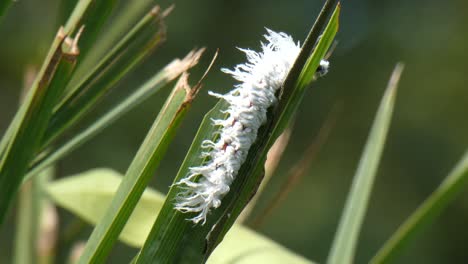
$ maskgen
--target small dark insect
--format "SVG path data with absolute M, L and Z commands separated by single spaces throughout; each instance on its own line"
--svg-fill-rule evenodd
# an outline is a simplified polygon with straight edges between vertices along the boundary
M 317 78 L 322 77 L 328 73 L 329 69 L 329 61 L 325 59 L 322 59 L 316 71 L 315 76 Z

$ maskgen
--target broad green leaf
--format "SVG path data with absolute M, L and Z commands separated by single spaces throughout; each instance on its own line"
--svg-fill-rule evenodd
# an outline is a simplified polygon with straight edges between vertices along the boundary
M 95 169 L 74 175 L 52 182 L 46 186 L 45 191 L 56 204 L 68 210 L 93 225 L 97 224 L 104 215 L 110 204 L 122 180 L 122 175 L 115 171 L 108 169 Z M 119 238 L 125 243 L 133 247 L 140 247 L 149 232 L 154 219 L 162 206 L 164 195 L 149 188 L 144 191 L 143 197 L 136 207 L 121 233 Z
M 94 226 L 103 216 L 117 190 L 122 178 L 119 173 L 109 169 L 94 169 L 89 171 L 67 177 L 49 184 L 46 188 L 46 192 L 56 204 L 68 210 Z M 281 264 L 285 263 L 298 264 L 306 264 L 311 262 L 263 236 L 240 225 L 235 225 L 215 251 L 208 263 L 214 264 L 229 263 L 233 262 L 247 264 L 262 263 Z M 150 188 L 146 188 L 134 211 L 125 226 L 119 238 L 123 242 L 133 247 L 141 247 L 145 240 L 158 213 L 164 202 L 164 195 Z
M 370 262 L 374 264 L 392 263 L 395 258 L 404 248 L 424 227 L 429 225 L 436 218 L 437 218 L 444 209 L 453 202 L 456 197 L 461 194 L 462 190 L 467 187 L 468 179 L 468 150 L 459 162 L 435 191 L 426 199 L 396 231 L 380 249 Z
M 154 173 L 164 155 L 182 120 L 188 110 L 195 95 L 200 87 L 200 85 L 192 89 L 189 88 L 187 82 L 188 74 L 182 75 L 152 126 L 136 155 L 130 165 L 122 182 L 119 186 L 118 190 L 105 214 L 93 231 L 87 243 L 84 251 L 78 263 L 103 263 L 121 231 L 135 207 L 143 192 Z
M 174 79 L 178 77 L 183 73 L 196 65 L 204 49 L 192 51 L 182 60 L 176 59 L 169 64 L 162 70 L 153 77 L 138 88 L 128 96 L 120 103 L 114 107 L 84 130 L 60 146 L 59 148 L 47 153 L 38 160 L 33 163 L 28 173 L 24 178 L 27 179 L 65 156 L 92 138 L 112 123 L 120 118 L 126 113 L 134 108 L 152 95 L 156 93 Z
M 353 263 L 358 238 L 363 222 L 377 170 L 381 157 L 390 124 L 394 106 L 398 82 L 403 69 L 403 64 L 398 64 L 395 68 L 379 107 L 360 161 L 353 182 L 339 225 L 338 230 L 335 236 L 330 254 L 327 263 L 332 264 Z
M 300 74 L 308 68 L 317 68 L 320 61 L 324 56 L 329 47 L 328 40 L 333 39 L 337 31 L 338 23 L 339 6 L 335 7 L 336 1 L 327 1 L 320 16 L 308 35 L 299 56 L 287 77 L 278 103 L 269 114 L 267 123 L 258 131 L 257 140 L 250 149 L 248 156 L 230 187 L 230 191 L 223 199 L 220 207 L 211 211 L 205 225 L 195 225 L 186 219 L 194 215 L 184 213 L 174 210 L 173 205 L 174 198 L 180 192 L 180 187 L 175 185 L 170 189 L 164 205 L 145 244 L 136 259 L 135 263 L 199 263 L 205 261 L 220 242 L 235 220 L 255 192 L 261 180 L 264 161 L 269 148 L 280 134 L 291 118 L 300 101 L 308 83 L 300 79 L 305 78 L 312 79 L 306 74 Z M 210 119 L 222 118 L 223 114 L 219 111 L 227 108 L 225 101 L 220 101 L 205 117 L 186 157 L 174 181 L 177 182 L 188 174 L 189 167 L 200 165 L 203 161 L 201 157 L 202 150 L 201 142 L 207 138 L 211 138 L 216 129 L 212 125 Z M 317 42 L 322 31 L 324 36 Z M 308 74 L 315 74 L 314 70 Z M 309 59 L 310 55 L 314 59 Z M 323 30 L 328 23 L 324 32 Z
M 271 240 L 255 232 L 244 226 L 235 224 L 226 235 L 223 240 L 210 257 L 207 262 L 209 264 L 220 264 L 224 263 L 249 264 L 265 263 L 272 264 L 282 264 L 286 263 L 291 264 L 311 264 L 314 263 L 294 253 Z

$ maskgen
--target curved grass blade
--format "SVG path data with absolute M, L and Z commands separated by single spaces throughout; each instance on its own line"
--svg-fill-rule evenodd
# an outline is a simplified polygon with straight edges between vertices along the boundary
M 174 198 L 180 190 L 178 186 L 173 186 L 169 192 L 164 205 L 145 244 L 136 259 L 135 263 L 200 263 L 205 261 L 220 242 L 235 220 L 255 192 L 261 180 L 261 175 L 266 154 L 269 148 L 280 134 L 292 116 L 305 90 L 307 83 L 298 79 L 303 69 L 309 67 L 306 63 L 312 64 L 310 67 L 317 69 L 320 59 L 323 58 L 337 31 L 338 23 L 339 6 L 335 7 L 336 1 L 327 1 L 316 23 L 310 32 L 301 52 L 286 80 L 278 103 L 269 114 L 268 122 L 259 131 L 256 142 L 249 151 L 248 156 L 231 186 L 230 191 L 224 198 L 220 207 L 212 211 L 204 226 L 194 226 L 192 222 L 185 220 L 191 216 L 174 210 L 173 206 Z M 210 118 L 222 118 L 224 114 L 219 111 L 225 109 L 227 105 L 224 101 L 220 101 L 205 117 L 186 157 L 174 181 L 176 182 L 187 175 L 190 166 L 200 165 L 203 161 L 201 157 L 201 142 L 212 135 L 217 129 L 212 126 Z M 314 46 L 328 21 L 327 26 L 322 37 L 313 50 Z M 328 17 L 333 12 L 329 22 Z M 308 60 L 311 55 L 313 59 Z M 315 74 L 314 70 L 311 74 Z
M 375 177 L 385 142 L 391 120 L 396 94 L 398 82 L 403 69 L 403 65 L 398 63 L 394 70 L 386 90 L 379 107 L 357 170 L 353 182 L 339 225 L 337 232 L 334 239 L 327 263 L 332 264 L 349 263 L 353 263 L 353 260 L 359 234 L 363 221 Z
M 25 180 L 67 155 L 80 146 L 92 138 L 108 126 L 121 117 L 126 113 L 157 92 L 163 87 L 183 73 L 196 65 L 204 49 L 190 52 L 186 57 L 181 60 L 177 59 L 167 65 L 167 66 L 121 102 L 83 131 L 79 133 L 58 148 L 52 152 L 48 153 L 39 160 L 34 162 L 25 178 Z
M 81 257 L 78 263 L 103 263 L 109 252 L 130 216 L 164 154 L 178 127 L 189 108 L 194 97 L 200 87 L 200 85 L 192 89 L 189 88 L 187 82 L 188 75 L 184 73 L 166 102 L 129 167 L 125 176 L 118 190 L 104 216 L 95 228 L 88 241 Z
M 418 233 L 422 229 L 433 221 L 461 192 L 467 185 L 468 181 L 468 153 L 467 151 L 459 162 L 440 185 L 411 215 L 397 230 L 390 238 L 380 249 L 370 262 L 374 264 L 392 263 L 395 258 L 404 248 Z

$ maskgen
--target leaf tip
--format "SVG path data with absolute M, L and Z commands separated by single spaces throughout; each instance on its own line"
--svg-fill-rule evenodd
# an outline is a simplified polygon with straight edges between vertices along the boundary
M 175 8 L 175 4 L 170 5 L 167 9 L 166 8 L 163 12 L 162 17 L 164 18 L 168 16 L 174 9 Z
M 398 62 L 395 66 L 389 81 L 387 88 L 388 91 L 396 91 L 397 88 L 403 71 L 405 66 L 403 62 Z
M 165 67 L 165 71 L 167 75 L 166 79 L 170 80 L 174 79 L 184 72 L 188 70 L 198 64 L 200 58 L 205 50 L 204 48 L 200 48 L 202 49 L 194 50 L 190 51 L 183 59 L 176 59 L 174 60 Z

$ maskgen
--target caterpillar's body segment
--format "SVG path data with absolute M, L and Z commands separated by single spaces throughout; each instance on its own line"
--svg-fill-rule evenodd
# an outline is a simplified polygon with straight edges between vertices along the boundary
M 229 192 L 230 186 L 247 156 L 249 149 L 256 139 L 258 130 L 262 124 L 266 122 L 268 108 L 277 101 L 276 92 L 282 85 L 288 73 L 296 59 L 301 49 L 299 43 L 295 43 L 291 37 L 284 33 L 278 33 L 267 29 L 268 34 L 264 35 L 268 43 L 262 43 L 262 52 L 257 52 L 247 49 L 239 49 L 246 54 L 247 63 L 238 65 L 232 70 L 222 68 L 222 71 L 231 75 L 240 82 L 232 91 L 224 95 L 209 92 L 213 96 L 224 99 L 230 105 L 226 111 L 228 115 L 227 119 L 213 120 L 213 125 L 220 126 L 219 136 L 216 141 L 205 140 L 201 146 L 208 150 L 203 155 L 209 159 L 206 164 L 196 167 L 190 167 L 189 175 L 175 184 L 182 186 L 183 190 L 176 198 L 175 209 L 184 212 L 194 212 L 199 214 L 191 219 L 194 223 L 205 223 L 207 215 L 212 208 L 216 208 L 220 206 L 222 198 Z M 322 60 L 315 76 L 316 78 L 326 74 L 329 66 L 328 61 Z

